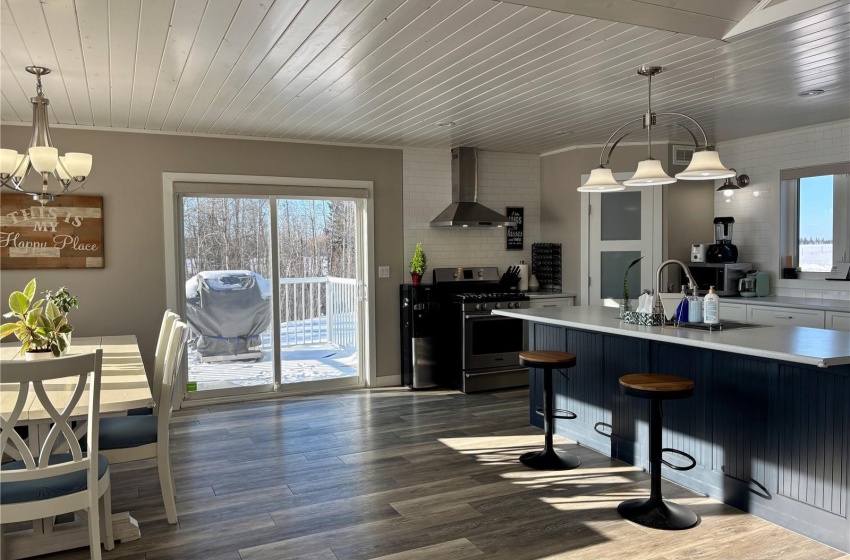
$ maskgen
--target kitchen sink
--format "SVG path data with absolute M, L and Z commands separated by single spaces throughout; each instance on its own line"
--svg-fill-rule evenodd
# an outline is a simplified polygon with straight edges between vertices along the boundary
M 712 325 L 701 323 L 681 323 L 677 326 L 680 328 L 687 328 L 706 331 L 720 331 L 737 329 L 766 327 L 770 325 L 757 324 L 734 321 L 724 321 L 717 325 Z

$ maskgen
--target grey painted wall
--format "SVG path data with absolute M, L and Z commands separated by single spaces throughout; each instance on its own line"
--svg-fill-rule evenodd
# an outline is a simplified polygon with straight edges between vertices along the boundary
M 166 306 L 162 198 L 162 172 L 184 172 L 365 180 L 374 181 L 375 237 L 375 265 L 391 264 L 391 277 L 376 280 L 377 376 L 399 375 L 398 284 L 404 280 L 404 271 L 396 265 L 403 259 L 402 196 L 402 150 L 396 150 L 118 132 L 52 129 L 52 138 L 59 151 L 80 151 L 94 154 L 94 166 L 85 194 L 104 195 L 106 269 L 89 270 L 39 270 L 3 271 L 0 288 L 4 313 L 10 292 L 22 288 L 32 276 L 37 278 L 40 290 L 66 286 L 79 297 L 81 307 L 70 315 L 78 336 L 136 334 L 148 368 L 152 366 L 153 354 L 161 318 Z M 30 128 L 15 126 L 2 126 L 3 147 L 26 147 L 29 141 Z

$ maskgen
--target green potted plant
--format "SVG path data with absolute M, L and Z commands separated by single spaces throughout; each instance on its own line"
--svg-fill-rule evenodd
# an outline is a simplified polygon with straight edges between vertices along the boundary
M 643 256 L 641 256 L 630 263 L 626 270 L 624 277 L 622 302 L 620 305 L 620 318 L 623 318 L 626 311 L 631 311 L 628 280 L 630 271 L 632 267 L 642 260 Z
M 21 343 L 20 354 L 25 356 L 26 361 L 60 356 L 68 347 L 67 335 L 74 329 L 54 302 L 43 299 L 33 300 L 36 289 L 36 280 L 32 279 L 22 291 L 16 291 L 11 294 L 9 300 L 10 312 L 4 314 L 4 318 L 15 318 L 15 322 L 5 323 L 0 326 L 0 340 L 13 334 Z
M 413 285 L 420 285 L 422 277 L 427 268 L 427 259 L 420 242 L 416 244 L 415 250 L 410 262 L 410 272 Z
M 78 301 L 76 297 L 70 294 L 66 287 L 62 286 L 54 293 L 49 290 L 43 292 L 46 301 L 54 303 L 62 314 L 67 317 L 67 316 L 71 309 L 78 309 Z

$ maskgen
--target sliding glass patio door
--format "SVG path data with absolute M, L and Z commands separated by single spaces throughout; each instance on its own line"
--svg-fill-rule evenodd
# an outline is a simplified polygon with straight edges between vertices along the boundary
M 363 297 L 363 229 L 365 204 L 358 198 L 229 195 L 200 193 L 181 193 L 177 195 L 178 222 L 183 234 L 177 238 L 183 266 L 181 314 L 187 319 L 192 333 L 188 348 L 185 381 L 185 399 L 223 397 L 275 391 L 296 392 L 362 385 Z

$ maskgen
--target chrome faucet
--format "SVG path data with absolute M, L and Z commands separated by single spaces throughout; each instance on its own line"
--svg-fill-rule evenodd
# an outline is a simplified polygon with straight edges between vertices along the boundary
M 690 272 L 688 267 L 681 261 L 674 259 L 670 259 L 661 263 L 658 268 L 656 274 L 656 284 L 655 297 L 653 307 L 653 313 L 664 313 L 661 299 L 659 295 L 661 292 L 661 274 L 663 269 L 670 264 L 678 264 L 682 269 L 687 277 L 689 290 L 693 291 L 697 288 L 697 284 Z

